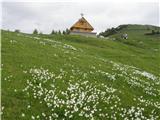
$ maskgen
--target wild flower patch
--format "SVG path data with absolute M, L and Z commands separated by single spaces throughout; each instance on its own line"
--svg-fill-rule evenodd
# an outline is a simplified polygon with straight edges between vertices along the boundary
M 111 74 L 109 73 L 101 70 L 97 70 L 96 72 L 101 74 L 102 75 L 107 77 L 108 79 L 113 81 L 116 80 L 115 76 L 117 75 Z
M 13 76 L 14 75 L 10 75 L 6 77 L 5 76 L 3 80 L 8 81 L 8 82 L 12 80 Z
M 153 100 L 148 100 L 146 99 L 142 96 L 138 97 L 136 100 L 140 102 L 138 103 L 139 105 L 144 104 L 146 105 L 144 106 L 152 106 L 156 108 L 160 109 L 160 102 L 159 101 L 153 102 Z
M 47 44 L 46 43 L 42 41 L 38 42 L 43 45 Z
M 159 79 L 157 77 L 152 74 L 145 71 L 142 71 L 136 70 L 135 69 L 134 74 L 136 74 L 146 77 L 148 79 L 154 80 Z M 158 82 L 158 84 L 159 84 L 159 83 Z
M 155 114 L 153 109 L 150 114 L 149 114 L 147 118 L 144 114 L 145 108 L 141 107 L 137 107 L 133 106 L 129 108 L 122 108 L 123 112 L 119 115 L 123 116 L 124 120 L 131 120 L 129 119 L 138 120 L 156 120 L 160 117 L 156 115 L 156 111 Z
M 17 41 L 15 40 L 10 40 L 11 45 L 12 44 L 17 43 Z
M 159 85 L 160 82 L 159 77 L 157 77 L 154 75 L 145 71 L 142 71 L 137 68 L 130 66 L 119 64 L 120 65 L 115 64 L 117 65 L 114 64 L 113 71 L 115 70 L 115 71 L 119 70 L 117 71 L 121 71 L 120 76 L 123 76 L 125 81 L 132 87 L 137 87 L 142 88 L 142 89 L 146 94 L 154 96 L 158 96 L 159 94 L 158 89 L 155 88 L 156 85 Z M 143 78 L 144 76 L 146 80 L 143 80 Z M 150 81 L 151 80 L 153 81 Z
M 70 45 L 66 44 L 64 44 L 63 48 L 74 50 L 76 51 L 77 49 L 74 47 Z
M 79 50 L 78 49 L 71 45 L 64 43 L 63 42 L 52 39 L 42 38 L 35 36 L 37 37 L 33 37 L 29 35 L 18 34 L 16 35 L 21 36 L 29 38 L 34 40 L 38 40 L 41 45 L 51 45 L 53 47 L 58 48 L 71 50 L 76 51 L 78 50 L 79 51 L 82 52 L 82 49 Z M 11 41 L 12 43 L 15 41 Z
M 75 82 L 71 81 L 68 82 L 65 90 L 61 90 L 57 89 L 56 82 L 57 81 L 62 78 L 59 76 L 64 76 L 59 74 L 58 76 L 51 72 L 42 68 L 38 69 L 36 68 L 34 69 L 30 69 L 29 73 L 31 74 L 33 80 L 29 80 L 28 79 L 26 89 L 25 87 L 23 91 L 32 96 L 33 99 L 39 100 L 40 105 L 41 104 L 45 104 L 48 108 L 48 113 L 42 112 L 46 115 L 39 114 L 40 118 L 46 119 L 50 119 L 48 117 L 50 116 L 52 119 L 61 118 L 67 119 L 77 117 L 87 118 L 90 119 L 94 119 L 94 117 L 98 116 L 102 118 L 106 117 L 105 111 L 111 108 L 109 108 L 105 107 L 104 109 L 100 108 L 99 109 L 99 104 L 102 103 L 107 104 L 105 105 L 112 104 L 118 106 L 120 100 L 119 96 L 112 94 L 116 92 L 116 89 L 113 88 L 103 84 L 97 86 L 87 81 L 82 81 L 80 80 Z M 61 70 L 60 70 L 64 75 L 65 71 Z M 59 115 L 61 114 L 57 111 L 62 111 L 61 116 Z M 45 86 L 49 84 L 51 84 L 49 86 L 45 87 Z
M 51 46 L 56 48 L 60 47 L 60 48 L 72 50 L 77 51 L 77 49 L 71 45 L 62 43 L 62 42 L 51 39 L 45 39 L 47 38 L 41 39 L 37 37 L 34 37 L 34 39 L 41 40 L 40 43 L 43 43 L 44 46 L 46 42 L 47 45 L 47 43 L 52 45 Z
M 30 96 L 32 100 L 36 100 L 40 106 L 48 106 L 42 111 L 37 114 L 33 114 L 30 119 L 58 119 L 56 120 L 63 119 L 79 119 L 77 118 L 86 119 L 94 119 L 98 118 L 103 119 L 115 119 L 119 118 L 124 119 L 140 119 L 144 120 L 149 119 L 157 120 L 159 117 L 156 112 L 151 111 L 147 117 L 145 114 L 145 109 L 141 103 L 147 103 L 148 106 L 153 106 L 159 109 L 159 103 L 151 102 L 146 100 L 142 101 L 139 98 L 134 100 L 139 101 L 136 106 L 128 107 L 123 107 L 119 95 L 122 95 L 120 91 L 114 88 L 103 83 L 99 84 L 95 84 L 88 81 L 88 75 L 92 75 L 94 74 L 85 73 L 71 64 L 67 65 L 76 69 L 71 69 L 71 71 L 66 71 L 62 69 L 59 70 L 59 74 L 55 74 L 54 72 L 50 72 L 48 69 L 40 68 L 32 68 L 24 74 L 29 74 L 31 77 L 31 79 L 27 80 L 26 86 L 23 90 L 23 92 Z M 64 81 L 61 83 L 65 83 L 65 85 L 63 89 L 56 83 L 60 81 Z M 25 107 L 29 111 L 34 107 L 33 103 Z M 83 76 L 83 79 L 79 79 L 79 75 Z M 66 82 L 64 80 L 65 78 L 70 79 Z M 92 68 L 96 70 L 96 68 L 92 66 Z M 24 116 L 24 114 L 22 118 L 26 116 Z M 100 106 L 103 105 L 103 107 Z
M 98 59 L 104 62 L 105 63 L 110 64 L 112 67 L 112 72 L 111 70 L 112 74 L 116 77 L 114 78 L 120 78 L 124 81 L 132 88 L 133 88 L 137 87 L 142 89 L 145 93 L 145 94 L 157 97 L 158 96 L 160 95 L 159 89 L 158 89 L 154 86 L 160 85 L 160 77 L 153 75 L 153 74 L 146 71 L 140 70 L 140 69 L 133 66 L 125 65 L 120 63 L 116 63 L 112 61 L 107 60 L 102 58 L 95 58 Z M 119 80 L 120 79 L 113 79 L 115 80 Z M 117 73 L 118 74 L 115 74 L 113 73 Z
M 4 106 L 1 106 L 0 116 L 1 115 L 2 115 L 4 110 Z

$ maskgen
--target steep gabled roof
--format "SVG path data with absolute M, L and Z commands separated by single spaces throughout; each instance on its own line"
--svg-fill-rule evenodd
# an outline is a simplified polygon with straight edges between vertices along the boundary
M 76 28 L 87 29 L 94 30 L 94 29 L 83 16 L 82 18 L 77 21 L 70 29 Z

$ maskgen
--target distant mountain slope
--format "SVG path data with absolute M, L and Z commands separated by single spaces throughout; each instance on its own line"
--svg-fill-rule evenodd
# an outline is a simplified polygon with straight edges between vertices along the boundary
M 160 27 L 151 25 L 147 25 L 133 24 L 128 24 L 124 25 L 121 25 L 117 27 L 125 26 L 127 26 L 123 28 L 128 29 L 133 29 L 131 30 L 135 29 L 136 31 L 136 29 L 141 30 L 139 29 L 144 30 L 156 30 L 160 29 Z
M 160 46 L 156 44 L 159 44 L 160 36 L 160 27 L 149 25 L 133 25 L 129 24 L 127 25 L 121 25 L 116 28 L 113 28 L 104 32 L 100 33 L 100 34 L 105 36 L 105 35 L 118 42 L 121 42 L 125 44 L 138 47 L 143 48 L 148 48 L 152 47 L 154 49 L 158 49 L 159 47 Z M 128 35 L 128 39 L 123 39 L 122 36 L 123 34 L 127 34 Z M 152 32 L 155 32 L 155 34 L 152 34 Z M 152 35 L 147 35 L 145 34 L 149 34 L 148 33 Z M 154 39 L 154 43 L 153 41 Z
M 2 61 L 1 67 L 2 73 L 1 81 L 2 115 L 2 120 L 62 120 L 110 120 L 114 119 L 121 120 L 127 119 L 140 120 L 160 120 L 160 103 L 159 99 L 160 93 L 160 76 L 159 72 L 160 58 L 159 53 L 160 51 L 159 46 L 160 42 L 158 36 L 145 36 L 141 30 L 141 32 L 133 30 L 127 31 L 128 37 L 129 37 L 126 41 L 118 42 L 119 36 L 116 34 L 107 39 L 83 37 L 82 36 L 60 35 L 36 35 L 11 32 L 2 30 L 2 51 L 1 49 Z M 112 39 L 116 37 L 116 41 Z
M 155 32 L 160 32 L 160 27 L 151 25 L 143 25 L 131 24 L 127 24 L 125 25 L 119 25 L 118 27 L 114 28 L 110 28 L 106 30 L 105 31 L 100 33 L 100 35 L 105 36 L 103 37 L 107 37 L 111 35 L 123 33 L 129 31 L 142 31 L 145 33 L 143 34 L 150 32 L 152 32 L 153 29 Z

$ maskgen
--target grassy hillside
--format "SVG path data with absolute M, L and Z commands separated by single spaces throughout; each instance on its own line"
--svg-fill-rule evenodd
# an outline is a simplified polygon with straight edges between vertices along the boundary
M 157 31 L 155 32 L 160 31 L 160 27 L 153 26 L 149 25 L 121 25 L 125 27 L 123 27 L 118 31 L 117 32 L 117 33 L 109 37 L 113 37 L 115 38 L 121 42 L 125 43 L 126 44 L 142 48 L 148 48 L 153 47 L 151 48 L 155 49 L 160 47 L 159 45 L 157 45 L 156 39 L 157 41 L 160 37 L 160 34 L 152 35 L 144 35 L 147 33 L 152 33 L 152 30 Z M 121 38 L 122 33 L 123 34 L 126 33 L 128 34 L 128 38 L 130 39 L 126 40 L 125 40 Z
M 2 75 L 2 119 L 7 120 L 28 120 L 32 119 L 41 120 L 70 120 L 110 120 L 114 119 L 121 120 L 137 120 L 141 119 L 144 120 L 149 119 L 156 120 L 160 120 L 160 102 L 159 98 L 160 94 L 160 79 L 159 68 L 160 62 L 159 49 L 160 45 L 159 36 L 144 36 L 144 30 L 127 30 L 125 29 L 128 34 L 129 38 L 127 41 L 122 41 L 117 34 L 108 39 L 89 38 L 80 36 L 62 35 L 34 35 L 4 31 L 2 31 L 2 48 L 1 52 L 2 56 L 2 63 L 1 67 Z M 112 40 L 112 38 L 116 38 L 116 40 Z

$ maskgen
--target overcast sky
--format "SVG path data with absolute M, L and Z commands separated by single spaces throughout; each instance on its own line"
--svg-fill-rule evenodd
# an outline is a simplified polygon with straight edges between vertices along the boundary
M 129 2 L 131 3 L 125 2 L 121 2 L 117 3 L 113 2 L 106 2 L 100 1 L 102 2 L 3 2 L 2 5 L 2 28 L 5 29 L 11 29 L 9 30 L 19 29 L 23 32 L 28 32 L 28 33 L 32 32 L 34 28 L 36 28 L 44 33 L 49 33 L 53 30 L 51 29 L 58 30 L 63 30 L 67 28 L 70 28 L 80 17 L 80 13 L 84 13 L 84 16 L 95 29 L 96 32 L 104 31 L 106 29 L 111 27 L 115 27 L 121 24 L 148 24 L 155 25 L 159 26 L 159 9 L 158 2 Z

